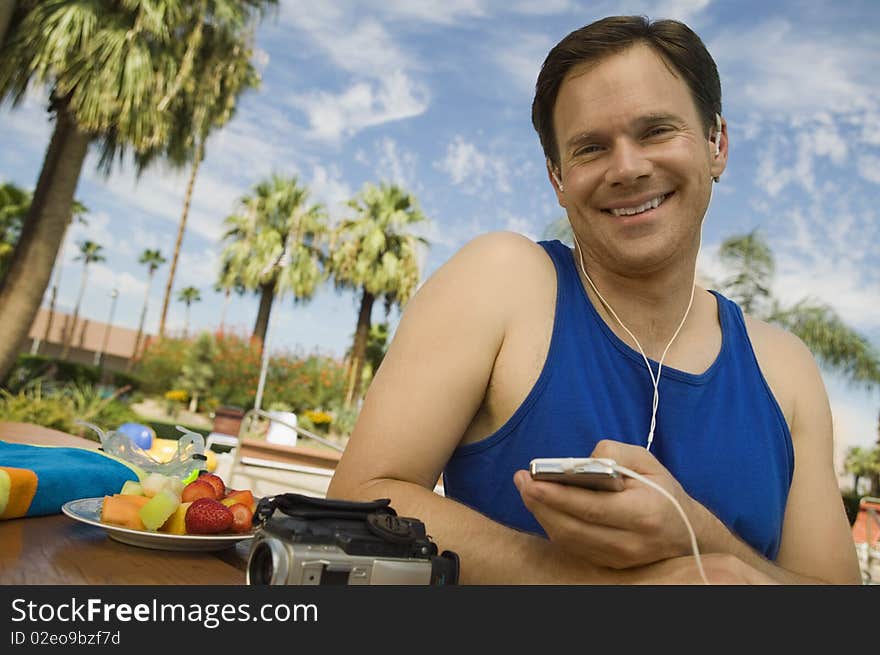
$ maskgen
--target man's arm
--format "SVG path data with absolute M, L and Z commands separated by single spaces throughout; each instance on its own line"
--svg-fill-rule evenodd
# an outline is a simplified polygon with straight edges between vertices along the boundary
M 803 583 L 860 584 L 861 578 L 856 552 L 833 467 L 833 427 L 828 397 L 819 371 L 810 352 L 798 338 L 775 328 L 751 321 L 749 327 L 762 370 L 777 398 L 784 394 L 792 398 L 793 408 L 790 425 L 795 458 L 794 474 L 786 508 L 780 549 L 775 563 L 769 562 L 732 535 L 707 510 L 702 530 L 708 551 L 731 553 L 783 583 L 794 584 Z

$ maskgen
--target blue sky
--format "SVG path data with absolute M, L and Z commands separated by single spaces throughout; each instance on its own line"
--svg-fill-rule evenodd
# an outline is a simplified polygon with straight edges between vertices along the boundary
M 223 296 L 213 291 L 223 218 L 234 210 L 237 198 L 270 173 L 297 174 L 336 221 L 347 214 L 344 202 L 368 182 L 395 181 L 415 194 L 430 222 L 422 233 L 432 244 L 423 261 L 426 277 L 472 237 L 491 230 L 513 230 L 537 239 L 561 213 L 545 175 L 540 147 L 530 123 L 530 106 L 536 74 L 549 48 L 570 31 L 608 14 L 636 14 L 683 19 L 701 35 L 718 63 L 731 142 L 730 162 L 708 213 L 699 265 L 703 275 L 718 276 L 717 246 L 725 237 L 761 228 L 778 263 L 773 292 L 786 303 L 809 297 L 827 303 L 880 348 L 880 218 L 875 200 L 880 187 L 880 94 L 878 90 L 880 3 L 873 1 L 781 1 L 686 0 L 591 2 L 568 0 L 414 0 L 354 1 L 282 0 L 279 13 L 264 20 L 256 36 L 263 87 L 242 97 L 236 118 L 211 138 L 196 187 L 175 288 L 200 287 L 203 299 L 192 311 L 192 327 L 214 329 L 224 313 Z M 104 245 L 108 261 L 94 266 L 82 311 L 90 319 L 107 320 L 110 289 L 120 289 L 115 321 L 135 329 L 146 289 L 146 271 L 136 260 L 144 248 L 156 248 L 171 256 L 187 174 L 156 167 L 136 181 L 130 165 L 106 178 L 94 169 L 98 158 L 92 152 L 86 162 L 76 196 L 90 208 L 88 227 L 74 226 L 67 235 L 59 302 L 70 309 L 78 291 L 80 264 L 72 262 L 76 242 L 87 237 Z M 271 347 L 342 354 L 350 342 L 357 315 L 357 297 L 325 288 L 311 303 L 295 306 L 289 297 L 276 304 Z M 50 134 L 44 94 L 36 89 L 19 108 L 0 107 L 0 178 L 33 188 Z M 867 445 L 875 441 L 880 392 L 853 389 L 831 374 L 825 376 L 833 404 L 838 443 Z M 257 311 L 257 297 L 233 298 L 226 311 L 227 325 L 250 331 Z M 155 332 L 169 265 L 157 272 L 146 327 Z M 171 329 L 182 329 L 185 308 L 174 301 L 169 312 Z

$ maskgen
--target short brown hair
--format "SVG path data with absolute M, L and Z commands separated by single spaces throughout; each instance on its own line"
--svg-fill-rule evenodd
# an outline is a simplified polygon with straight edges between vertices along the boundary
M 721 114 L 721 87 L 716 65 L 699 36 L 683 23 L 673 20 L 651 21 L 643 16 L 613 16 L 596 21 L 569 34 L 550 51 L 543 64 L 537 80 L 534 100 L 532 106 L 532 123 L 538 134 L 546 157 L 555 164 L 560 164 L 553 120 L 553 112 L 560 87 L 566 75 L 574 66 L 587 62 L 596 62 L 641 43 L 648 45 L 678 74 L 682 76 L 691 93 L 704 124 L 707 136 L 717 114 Z

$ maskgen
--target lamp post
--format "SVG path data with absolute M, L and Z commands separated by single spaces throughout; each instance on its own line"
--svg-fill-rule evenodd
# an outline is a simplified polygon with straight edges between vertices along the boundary
M 117 300 L 119 293 L 117 289 L 113 289 L 110 293 L 111 301 L 110 311 L 107 324 L 106 323 L 101 349 L 95 354 L 94 365 L 103 367 L 103 356 L 107 348 L 111 328 Z

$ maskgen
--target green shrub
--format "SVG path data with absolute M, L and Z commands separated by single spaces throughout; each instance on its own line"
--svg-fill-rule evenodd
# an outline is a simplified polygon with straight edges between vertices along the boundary
M 255 399 L 261 366 L 261 354 L 258 342 L 238 335 L 227 333 L 218 333 L 215 337 L 216 358 L 213 365 L 214 377 L 209 394 L 220 405 L 246 407 L 252 407 Z
M 46 376 L 54 360 L 45 356 L 25 354 L 20 354 L 17 358 L 16 362 L 4 382 L 3 386 L 13 394 L 17 393 L 22 389 L 30 382 Z
M 135 368 L 136 375 L 142 382 L 142 389 L 148 393 L 160 394 L 174 387 L 176 380 L 180 377 L 182 366 L 186 359 L 186 354 L 191 344 L 188 340 L 173 338 L 163 338 L 149 343 Z
M 130 392 L 135 392 L 141 389 L 143 382 L 140 377 L 127 372 L 113 372 L 110 379 L 114 387 L 119 388 L 130 387 Z
M 205 398 L 202 407 L 209 410 L 221 406 L 253 407 L 256 395 L 261 365 L 260 344 L 240 334 L 220 333 L 213 335 L 200 335 L 198 344 L 193 340 L 167 339 L 149 344 L 136 370 L 143 383 L 141 388 L 148 393 L 164 395 L 167 391 L 179 388 L 181 381 L 191 380 L 192 375 L 184 375 L 184 366 L 193 361 L 196 349 L 210 351 L 210 375 L 200 375 L 204 380 L 199 389 L 185 389 L 189 392 L 198 391 L 200 399 Z M 299 415 L 309 410 L 323 409 L 334 412 L 342 408 L 345 390 L 345 369 L 343 364 L 334 358 L 320 354 L 303 355 L 285 352 L 270 357 L 262 404 L 263 408 L 281 402 Z M 210 346 L 205 342 L 211 340 Z
M 25 388 L 15 393 L 5 390 L 0 390 L 0 420 L 14 422 L 30 423 L 66 432 L 72 432 L 74 418 L 72 406 L 68 398 L 54 394 L 44 394 L 41 384 L 36 384 Z
M 76 423 L 77 419 L 93 423 L 104 429 L 113 429 L 126 422 L 137 421 L 139 417 L 127 404 L 112 396 L 106 397 L 97 389 L 89 385 L 67 385 L 54 387 L 50 389 L 38 381 L 25 387 L 16 393 L 0 389 L 0 420 L 31 423 L 97 440 L 97 435 L 92 431 Z
M 264 404 L 283 402 L 290 406 L 299 416 L 309 410 L 323 409 L 334 410 L 341 407 L 345 391 L 345 368 L 342 363 L 330 357 L 316 354 L 303 358 L 285 354 L 270 359 L 264 396 Z
M 100 382 L 101 371 L 98 367 L 84 364 L 57 359 L 53 362 L 57 370 L 54 376 L 54 381 L 65 383 L 72 383 L 78 385 L 96 385 Z

